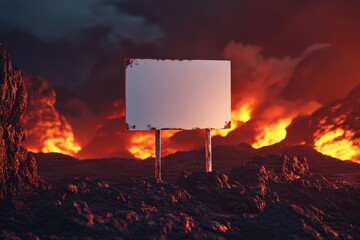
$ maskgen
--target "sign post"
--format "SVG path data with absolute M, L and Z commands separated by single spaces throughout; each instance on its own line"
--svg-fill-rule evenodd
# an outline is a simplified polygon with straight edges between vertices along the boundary
M 161 130 L 155 130 L 155 177 L 160 180 L 162 179 L 161 172 Z
M 205 144 L 206 172 L 212 172 L 211 129 L 222 129 L 231 127 L 231 86 L 230 61 L 224 60 L 189 60 L 127 59 L 125 65 L 125 85 L 126 107 L 126 126 L 128 130 L 155 130 L 155 176 L 161 180 L 161 130 L 186 130 L 205 129 Z
M 211 131 L 210 129 L 206 129 L 205 136 L 205 149 L 206 167 L 206 172 L 212 172 L 212 155 L 211 138 Z

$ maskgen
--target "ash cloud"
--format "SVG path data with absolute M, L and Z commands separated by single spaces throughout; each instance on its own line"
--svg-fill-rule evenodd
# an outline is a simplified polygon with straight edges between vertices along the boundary
M 146 23 L 141 16 L 134 16 L 126 13 L 118 14 L 117 9 L 104 1 L 90 0 L 82 0 L 76 1 L 68 0 L 64 0 L 57 4 L 44 0 L 36 0 L 31 2 L 24 0 L 18 1 L 2 1 L 0 4 L 1 19 L 10 27 L 22 29 L 27 32 L 31 32 L 35 37 L 45 42 L 51 42 L 59 39 L 66 38 L 73 41 L 76 41 L 83 29 L 91 29 L 95 27 L 102 26 L 111 29 L 110 33 L 107 37 L 107 43 L 115 43 L 125 36 L 132 39 L 137 42 L 151 41 L 162 36 L 162 32 L 157 26 Z
M 335 99 L 344 98 L 356 85 L 360 76 L 360 70 L 354 67 L 347 53 L 343 53 L 333 47 L 328 47 L 314 51 L 297 66 L 291 79 L 282 93 L 283 97 L 291 101 L 302 101 L 315 100 L 324 104 L 328 104 Z
M 315 2 L 310 0 L 301 1 L 285 0 L 268 1 L 264 0 L 256 1 L 240 1 L 232 0 L 220 3 L 215 0 L 201 0 L 188 4 L 187 2 L 178 0 L 169 2 L 164 0 L 132 0 L 130 1 L 110 1 L 123 11 L 136 15 L 143 16 L 148 22 L 159 25 L 166 35 L 166 50 L 175 52 L 181 55 L 185 52 L 199 56 L 201 52 L 208 57 L 221 54 L 222 50 L 231 40 L 264 47 L 265 56 L 283 57 L 288 55 L 297 56 L 307 47 L 316 43 L 327 42 L 333 45 L 341 45 L 345 42 L 350 42 L 355 46 L 358 39 L 360 31 L 358 27 L 360 19 L 358 12 L 360 5 L 358 1 L 352 0 L 346 2 L 340 1 L 319 1 Z
M 104 1 L 91 0 L 87 1 L 77 1 L 65 0 L 58 4 L 55 4 L 45 0 L 27 1 L 19 1 L 1 1 L 0 6 L 0 41 L 7 46 L 18 66 L 25 71 L 39 74 L 47 78 L 53 86 L 60 86 L 73 89 L 78 85 L 86 82 L 90 72 L 100 59 L 110 54 L 120 51 L 118 43 L 125 39 L 129 39 L 137 44 L 156 41 L 164 35 L 157 25 L 147 23 L 143 17 L 119 12 L 114 6 Z

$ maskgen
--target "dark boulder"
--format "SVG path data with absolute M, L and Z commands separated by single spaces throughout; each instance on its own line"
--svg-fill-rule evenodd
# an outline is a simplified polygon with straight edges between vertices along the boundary
M 254 164 L 265 167 L 270 179 L 274 181 L 285 181 L 298 179 L 305 175 L 309 174 L 309 168 L 306 157 L 302 156 L 290 156 L 282 154 L 270 154 L 266 156 L 259 156 L 254 158 L 249 164 Z
M 25 148 L 21 146 L 21 142 L 27 137 L 23 130 L 20 120 L 27 104 L 27 92 L 23 81 L 20 72 L 13 67 L 9 56 L 2 45 L 0 43 L 0 200 L 9 197 L 13 197 L 24 194 L 30 191 L 39 184 L 39 177 L 37 173 L 37 167 L 35 159 Z

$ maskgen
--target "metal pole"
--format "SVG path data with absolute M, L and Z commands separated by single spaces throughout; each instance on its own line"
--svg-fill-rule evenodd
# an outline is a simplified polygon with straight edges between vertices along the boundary
M 212 157 L 211 140 L 211 131 L 210 129 L 206 129 L 205 136 L 205 147 L 206 165 L 206 172 L 212 172 Z
M 156 153 L 155 164 L 155 177 L 160 180 L 162 179 L 161 174 L 161 134 L 160 130 L 156 130 L 155 133 L 155 149 Z

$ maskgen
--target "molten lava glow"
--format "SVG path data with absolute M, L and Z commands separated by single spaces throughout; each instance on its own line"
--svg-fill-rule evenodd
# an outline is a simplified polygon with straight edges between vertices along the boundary
M 130 140 L 131 144 L 131 148 L 130 146 L 129 151 L 135 158 L 142 159 L 146 159 L 150 157 L 155 157 L 154 145 L 155 143 L 154 134 L 151 132 L 147 133 L 137 133 L 132 136 Z
M 341 128 L 336 128 L 336 129 L 329 131 L 322 135 L 321 135 L 319 130 L 314 133 L 314 146 L 316 150 L 326 155 L 343 160 L 351 160 L 360 162 L 357 158 L 359 158 L 360 153 L 360 149 L 359 145 L 353 143 L 352 138 L 355 133 L 352 131 L 346 131 Z
M 44 147 L 42 148 L 42 152 L 46 153 L 51 152 L 64 153 L 62 154 L 73 155 L 77 153 L 77 152 L 81 150 L 81 147 L 75 142 L 73 134 L 69 134 L 69 136 L 58 138 L 54 138 L 48 139 L 44 141 Z
M 290 124 L 292 120 L 293 119 L 282 119 L 274 123 L 266 126 L 265 125 L 263 129 L 260 129 L 260 133 L 256 136 L 256 142 L 252 144 L 253 149 L 254 148 L 259 148 L 277 143 L 285 139 L 286 135 L 286 129 Z
M 33 152 L 43 152 L 47 153 L 52 152 L 60 153 L 74 156 L 81 148 L 76 141 L 72 127 L 65 117 L 59 113 L 55 107 L 56 99 L 56 94 L 53 88 L 48 83 L 46 80 L 39 76 L 26 74 L 22 73 L 27 88 L 29 93 L 28 104 L 26 112 L 21 120 L 28 136 L 23 143 L 27 149 Z
M 155 135 L 153 131 L 151 132 L 142 132 L 134 133 L 132 137 L 130 138 L 128 151 L 132 154 L 135 158 L 143 160 L 151 157 L 155 157 Z M 177 130 L 163 130 L 165 131 L 161 131 L 161 141 L 166 143 L 175 133 L 180 132 Z M 176 150 L 169 147 L 164 147 L 164 143 L 162 146 L 162 154 L 167 155 L 174 153 Z
M 53 152 L 65 154 L 73 156 L 74 155 L 79 151 L 81 150 L 81 147 L 76 143 L 72 129 L 70 125 L 66 121 L 62 121 L 66 123 L 65 127 L 61 129 L 61 131 L 57 128 L 50 128 L 46 130 L 46 134 L 43 136 L 42 140 L 43 146 L 39 149 L 37 150 L 46 153 Z
M 76 141 L 74 135 L 71 125 L 67 121 L 63 116 L 56 114 L 54 118 L 44 119 L 35 123 L 37 124 L 30 130 L 28 130 L 28 133 L 33 139 L 36 138 L 36 141 L 25 144 L 28 150 L 34 152 L 42 152 L 46 153 L 53 152 L 60 153 L 73 156 L 82 149 L 81 148 Z
M 239 127 L 241 124 L 246 122 L 250 120 L 251 118 L 251 114 L 252 110 L 251 105 L 253 105 L 249 103 L 245 103 L 231 112 L 231 117 L 232 123 L 231 121 L 231 126 L 229 129 L 213 130 L 212 129 L 211 134 L 212 136 L 216 136 L 218 135 L 224 137 L 226 136 L 232 131 Z

